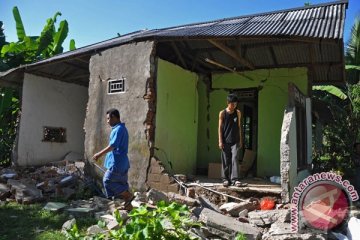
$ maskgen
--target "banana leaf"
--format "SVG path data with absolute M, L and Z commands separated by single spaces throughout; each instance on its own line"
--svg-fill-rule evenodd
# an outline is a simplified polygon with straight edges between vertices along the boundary
M 315 90 L 325 91 L 343 100 L 344 100 L 348 98 L 346 94 L 340 89 L 336 87 L 331 85 L 326 85 L 328 86 L 313 86 L 312 89 Z
M 360 66 L 352 65 L 345 65 L 345 69 L 348 70 L 360 70 Z
M 75 42 L 75 40 L 73 39 L 71 39 L 69 45 L 69 50 L 71 51 L 76 49 Z
M 68 24 L 66 20 L 64 20 L 60 22 L 58 30 L 55 34 L 54 39 L 53 53 L 54 55 L 60 53 L 64 52 L 63 51 L 62 45 L 68 34 Z
M 54 32 L 55 32 L 54 19 L 50 18 L 48 18 L 46 23 L 38 39 L 37 38 L 38 48 L 36 54 L 37 55 L 43 54 L 45 58 L 46 57 L 49 57 L 50 54 L 49 49 L 51 49 L 51 46 L 50 48 L 48 47 L 52 45 Z
M 16 23 L 16 27 L 18 39 L 20 41 L 22 41 L 26 35 L 24 27 L 19 11 L 17 7 L 14 7 L 13 10 L 13 15 Z

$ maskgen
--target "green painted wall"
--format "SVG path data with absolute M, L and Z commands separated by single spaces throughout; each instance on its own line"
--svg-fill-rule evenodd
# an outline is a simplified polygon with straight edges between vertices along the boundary
M 209 95 L 210 106 L 209 113 L 209 121 L 207 121 L 207 112 L 202 109 L 206 107 L 205 103 L 208 101 L 205 93 L 201 93 L 206 90 L 204 83 L 199 85 L 199 105 L 198 154 L 198 167 L 206 167 L 209 162 L 220 162 L 220 152 L 218 148 L 217 129 L 219 111 L 226 107 L 226 97 L 228 93 L 225 89 L 231 89 L 252 88 L 260 86 L 261 80 L 267 79 L 262 88 L 258 94 L 258 140 L 257 163 L 257 176 L 265 176 L 280 175 L 280 139 L 283 114 L 288 101 L 288 95 L 287 91 L 289 82 L 295 83 L 303 93 L 307 93 L 307 68 L 283 68 L 285 69 L 260 70 L 245 72 L 245 75 L 249 76 L 255 81 L 251 81 L 237 74 L 225 74 L 213 75 L 212 80 L 212 90 Z
M 157 101 L 156 118 L 155 141 L 155 146 L 161 150 L 155 150 L 155 155 L 166 165 L 167 161 L 171 161 L 173 168 L 176 173 L 195 173 L 196 166 L 197 148 L 198 114 L 198 96 L 196 90 L 197 75 L 159 58 L 158 62 L 157 79 Z

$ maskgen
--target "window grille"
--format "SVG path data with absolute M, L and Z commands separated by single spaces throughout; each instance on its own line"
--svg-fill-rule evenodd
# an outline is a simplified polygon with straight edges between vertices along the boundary
M 110 80 L 108 82 L 108 94 L 113 94 L 124 93 L 125 91 L 125 81 L 126 79 L 124 77 L 120 79 Z
M 61 143 L 66 142 L 66 130 L 65 128 L 57 127 L 43 127 L 43 142 L 56 142 Z

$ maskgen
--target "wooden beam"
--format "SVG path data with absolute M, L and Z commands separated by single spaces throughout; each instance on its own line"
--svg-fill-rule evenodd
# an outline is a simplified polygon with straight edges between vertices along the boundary
M 214 65 L 222 68 L 234 73 L 235 73 L 237 72 L 233 69 L 231 69 L 231 68 L 224 65 L 208 58 L 206 58 L 205 61 Z
M 209 39 L 207 40 L 212 44 L 217 47 L 228 55 L 235 59 L 243 65 L 249 68 L 250 69 L 254 70 L 256 68 L 250 62 L 245 59 L 240 57 L 237 53 L 222 43 L 219 43 L 221 42 Z
M 244 74 L 224 65 L 213 60 L 206 58 L 205 61 L 212 64 L 227 70 L 231 72 L 235 73 L 244 77 L 248 79 L 249 80 L 253 81 L 255 80 L 248 76 L 247 76 Z
M 182 56 L 178 48 L 174 42 L 172 40 L 171 45 L 175 52 L 183 67 L 187 69 L 187 65 Z

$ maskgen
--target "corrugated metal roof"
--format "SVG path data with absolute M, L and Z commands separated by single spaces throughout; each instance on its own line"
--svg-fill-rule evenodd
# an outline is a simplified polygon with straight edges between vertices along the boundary
M 171 53 L 172 49 L 160 44 L 169 40 L 182 40 L 187 43 L 188 49 L 182 49 L 199 52 L 198 57 L 216 59 L 227 66 L 241 70 L 248 70 L 243 66 L 234 64 L 234 60 L 215 47 L 206 40 L 217 38 L 224 41 L 236 51 L 240 49 L 236 44 L 241 44 L 241 49 L 247 49 L 242 53 L 238 51 L 238 54 L 251 62 L 255 69 L 284 67 L 305 66 L 316 64 L 313 82 L 329 82 L 334 81 L 341 82 L 343 78 L 343 40 L 345 13 L 348 4 L 347 0 L 341 1 L 290 9 L 230 18 L 159 29 L 137 31 L 61 54 L 35 63 L 19 67 L 17 72 L 0 74 L 0 79 L 11 81 L 16 78 L 19 71 L 38 74 L 43 73 L 51 73 L 57 75 L 55 70 L 70 67 L 64 64 L 60 67 L 59 62 L 70 62 L 78 64 L 79 59 L 86 64 L 92 54 L 117 46 L 128 43 L 150 40 L 162 40 L 158 45 L 166 48 L 162 52 L 168 55 L 169 61 L 176 60 Z M 86 76 L 88 69 L 81 71 L 82 83 L 86 84 L 88 80 Z M 203 61 L 203 66 L 209 70 L 217 70 L 209 67 L 207 63 Z M 188 60 L 193 61 L 194 56 L 187 55 Z M 78 68 L 73 67 L 73 72 L 79 72 Z M 333 64 L 337 67 L 329 68 L 329 64 Z M 65 78 L 63 74 L 59 74 L 60 78 Z M 157 51 L 161 50 L 159 46 Z
M 205 23 L 192 24 L 176 27 L 157 30 L 154 32 L 140 34 L 144 36 L 175 37 L 200 37 L 211 37 L 230 36 L 234 37 L 249 36 L 286 36 L 309 37 L 318 38 L 339 39 L 343 37 L 343 21 L 345 17 L 345 11 L 347 7 L 347 0 L 329 3 L 273 12 L 218 20 Z
M 184 37 L 188 38 L 209 37 L 273 37 L 282 36 L 311 38 L 334 39 L 342 39 L 344 26 L 345 12 L 348 2 L 347 0 L 340 1 L 323 4 L 307 6 L 285 10 L 223 19 L 213 21 L 183 25 L 179 26 L 160 29 L 138 31 L 81 48 L 76 50 L 64 53 L 41 62 L 53 61 L 59 58 L 66 58 L 73 55 L 78 55 L 85 54 L 92 51 L 104 49 L 134 41 L 138 41 L 150 38 L 179 38 Z

